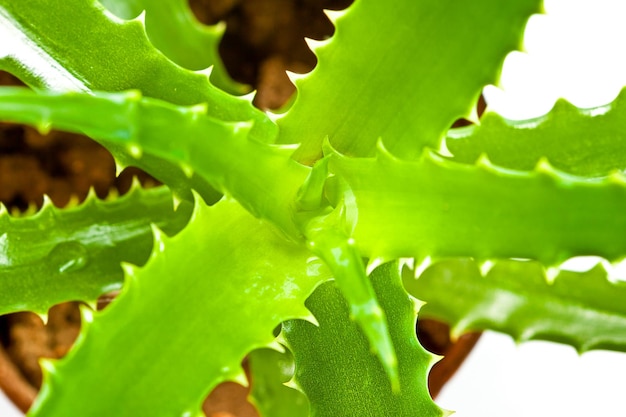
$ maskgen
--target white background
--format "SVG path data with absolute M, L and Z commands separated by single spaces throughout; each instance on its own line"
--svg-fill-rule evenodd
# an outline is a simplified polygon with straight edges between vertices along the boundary
M 441 394 L 438 403 L 444 408 L 457 411 L 457 417 L 530 417 L 626 415 L 626 354 L 606 352 L 589 352 L 579 357 L 571 347 L 542 342 L 528 342 L 517 347 L 509 337 L 487 332 L 460 371 Z M 606 104 L 613 100 L 626 81 L 626 9 L 621 0 L 545 0 L 546 15 L 532 17 L 527 29 L 525 44 L 526 53 L 513 53 L 506 60 L 499 88 L 489 86 L 484 93 L 491 108 L 510 118 L 520 119 L 539 116 L 548 111 L 557 97 L 565 97 L 581 108 Z M 20 417 L 20 413 L 0 396 L 0 417 Z

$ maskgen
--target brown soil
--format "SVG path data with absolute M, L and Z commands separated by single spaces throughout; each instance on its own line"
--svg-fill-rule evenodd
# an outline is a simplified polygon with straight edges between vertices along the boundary
M 315 66 L 316 60 L 303 38 L 324 39 L 332 35 L 334 28 L 323 12 L 323 8 L 338 10 L 347 7 L 353 0 L 191 0 L 190 4 L 199 20 L 208 24 L 225 20 L 227 27 L 219 52 L 233 78 L 256 89 L 255 105 L 263 109 L 277 109 L 290 99 L 295 90 L 284 70 L 306 73 Z M 116 179 L 114 161 L 108 152 L 95 142 L 82 136 L 53 131 L 44 137 L 33 128 L 15 124 L 0 123 L 0 201 L 13 211 L 34 210 L 42 204 L 44 195 L 48 195 L 56 206 L 65 206 L 72 198 L 82 201 L 92 187 L 99 197 L 104 197 L 114 188 L 119 194 L 127 191 L 134 176 L 139 176 L 144 184 L 156 183 L 150 177 L 136 169 L 127 169 Z M 32 313 L 17 313 L 0 317 L 0 377 L 15 370 L 8 363 L 17 363 L 19 374 L 27 381 L 25 390 L 14 396 L 18 405 L 25 410 L 34 397 L 42 378 L 38 358 L 60 358 L 70 349 L 81 327 L 77 303 L 67 303 L 50 309 L 48 325 L 44 326 L 40 318 Z M 205 402 L 204 409 L 208 417 L 257 417 L 254 408 L 245 400 L 249 390 L 233 383 L 227 383 L 218 387 Z M 447 327 L 423 321 L 420 325 L 420 339 L 432 351 L 439 354 L 454 352 L 454 344 L 449 340 Z M 460 354 L 451 355 L 451 361 L 437 363 L 431 374 L 430 387 L 434 395 L 460 363 L 477 338 L 476 334 L 457 346 Z M 0 85 L 16 85 L 20 82 L 7 73 L 0 72 Z

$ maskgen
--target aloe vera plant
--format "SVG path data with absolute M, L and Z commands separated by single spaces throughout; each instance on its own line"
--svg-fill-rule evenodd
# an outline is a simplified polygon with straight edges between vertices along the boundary
M 281 115 L 257 111 L 225 73 L 217 52 L 220 30 L 197 24 L 183 0 L 32 1 L 0 0 L 0 37 L 0 68 L 17 76 L 31 88 L 0 87 L 0 120 L 29 124 L 44 132 L 51 128 L 84 133 L 108 148 L 121 168 L 137 165 L 166 184 L 160 189 L 135 191 L 119 200 L 98 201 L 93 197 L 77 208 L 55 208 L 48 204 L 34 217 L 14 217 L 0 210 L 0 312 L 33 311 L 44 315 L 50 306 L 64 300 L 84 300 L 82 335 L 66 359 L 43 362 L 45 385 L 29 415 L 197 416 L 204 397 L 222 381 L 247 382 L 241 360 L 250 357 L 253 401 L 263 416 L 445 416 L 428 394 L 426 376 L 436 358 L 421 347 L 415 335 L 416 314 L 448 320 L 455 334 L 474 329 L 495 329 L 521 340 L 539 338 L 571 344 L 580 351 L 596 348 L 626 350 L 623 286 L 611 279 L 609 265 L 626 256 L 626 183 L 621 135 L 625 121 L 622 95 L 601 111 L 582 110 L 561 102 L 544 118 L 515 123 L 488 112 L 479 125 L 449 130 L 457 118 L 471 118 L 483 86 L 496 83 L 505 55 L 520 48 L 525 21 L 542 8 L 540 0 L 454 2 L 403 0 L 393 3 L 357 0 L 345 11 L 328 13 L 336 32 L 328 41 L 309 42 L 318 59 L 317 68 L 296 80 L 296 101 Z M 580 255 L 600 256 L 606 260 L 586 273 L 559 271 L 561 263 Z M 89 307 L 101 293 L 120 288 L 121 295 L 101 313 Z

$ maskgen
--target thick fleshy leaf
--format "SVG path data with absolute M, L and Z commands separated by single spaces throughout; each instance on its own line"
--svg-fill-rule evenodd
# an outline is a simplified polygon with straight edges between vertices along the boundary
M 248 360 L 251 377 L 251 385 L 250 400 L 256 407 L 261 417 L 309 417 L 309 403 L 307 397 L 301 392 L 285 385 L 293 378 L 295 367 L 292 354 L 287 350 L 283 352 L 265 348 L 253 351 L 248 356 Z
M 276 125 L 264 114 L 253 107 L 249 99 L 234 97 L 213 86 L 206 75 L 183 69 L 169 60 L 151 44 L 140 21 L 123 21 L 107 11 L 97 0 L 36 0 L 22 1 L 0 0 L 0 38 L 12 41 L 0 43 L 0 68 L 14 74 L 30 86 L 39 90 L 66 91 L 89 91 L 93 90 L 114 91 L 137 89 L 147 96 L 182 105 L 205 103 L 211 116 L 230 121 L 253 121 L 250 137 L 261 142 L 272 142 L 277 134 Z M 146 154 L 139 159 L 120 154 L 114 155 L 120 167 L 135 166 L 152 173 L 154 177 L 169 185 L 178 197 L 191 200 L 190 187 L 200 192 L 206 201 L 214 202 L 220 197 L 199 177 L 188 179 L 178 166 L 170 164 Z
M 209 26 L 201 24 L 195 17 L 189 6 L 188 0 L 168 0 L 152 1 L 134 0 L 130 2 L 126 0 L 103 0 L 102 4 L 119 17 L 125 19 L 133 19 L 138 17 L 143 10 L 145 12 L 144 19 L 147 34 L 152 44 L 178 65 L 191 70 L 203 70 L 212 66 L 210 79 L 213 85 L 229 92 L 243 94 L 251 90 L 243 85 L 235 83 L 229 76 L 219 56 L 218 49 L 224 30 L 224 24 Z
M 303 240 L 301 223 L 310 222 L 305 212 L 297 219 L 294 211 L 299 192 L 311 170 L 290 158 L 291 149 L 260 143 L 248 138 L 249 126 L 245 123 L 225 123 L 207 116 L 205 106 L 179 107 L 153 99 L 143 98 L 136 92 L 80 94 L 35 93 L 21 88 L 0 88 L 0 118 L 33 124 L 43 130 L 52 126 L 73 131 L 84 131 L 97 138 L 116 153 L 125 153 L 131 157 L 144 153 L 178 164 L 187 170 L 196 172 L 215 188 L 236 198 L 244 207 L 257 216 L 271 221 L 292 239 Z M 353 309 L 355 317 L 365 330 L 389 373 L 392 380 L 396 380 L 395 360 L 384 317 L 369 286 L 358 250 L 350 243 L 349 234 L 342 235 L 343 240 L 336 235 L 336 223 L 328 216 L 316 228 L 308 227 L 308 231 L 315 230 L 314 236 L 304 233 L 311 244 L 315 245 L 314 252 L 327 262 Z M 99 118 L 87 118 L 87 114 L 98 114 Z M 309 182 L 308 190 L 317 188 Z M 346 268 L 345 259 L 346 255 L 350 261 Z
M 509 258 L 530 258 L 552 265 L 578 255 L 595 255 L 614 260 L 626 255 L 626 218 L 622 215 L 626 202 L 626 179 L 619 173 L 595 182 L 561 173 L 542 160 L 532 172 L 507 170 L 495 166 L 483 158 L 475 166 L 450 161 L 431 152 L 425 152 L 419 161 L 400 161 L 381 148 L 376 158 L 352 158 L 333 154 L 329 163 L 330 170 L 348 183 L 359 213 L 353 236 L 363 255 L 369 258 L 394 259 L 400 257 L 414 257 L 420 260 L 429 257 L 474 257 L 478 259 Z
M 97 139 L 116 155 L 123 154 L 130 158 L 147 155 L 174 163 L 190 175 L 195 172 L 219 191 L 228 193 L 257 216 L 271 220 L 290 236 L 299 237 L 300 233 L 292 217 L 292 206 L 298 191 L 310 170 L 289 158 L 292 150 L 259 142 L 251 138 L 251 126 L 248 122 L 226 123 L 207 115 L 207 107 L 201 105 L 190 107 L 177 106 L 158 100 L 143 97 L 137 92 L 80 94 L 76 93 L 36 93 L 22 88 L 7 87 L 0 89 L 0 119 L 32 124 L 42 130 L 52 127 L 77 132 L 84 132 Z
M 205 75 L 182 69 L 166 58 L 152 46 L 147 37 L 142 23 L 138 21 L 123 21 L 108 13 L 97 0 L 35 0 L 23 1 L 1 0 L 0 5 L 0 32 L 11 39 L 12 43 L 3 43 L 0 47 L 0 67 L 13 73 L 33 87 L 55 90 L 92 90 L 119 91 L 129 89 L 137 89 L 147 96 L 162 99 L 176 104 L 189 105 L 206 102 L 213 116 L 229 121 L 254 120 L 259 140 L 265 141 L 276 133 L 275 125 L 261 112 L 255 109 L 248 100 L 233 97 L 212 86 Z
M 541 339 L 570 344 L 581 352 L 593 349 L 609 349 L 626 351 L 626 282 L 611 283 L 607 278 L 607 272 L 600 264 L 586 272 L 561 271 L 549 284 L 543 265 L 528 261 L 497 261 L 484 277 L 475 262 L 467 259 L 437 261 L 416 279 L 411 276 L 405 278 L 407 289 L 415 296 L 427 303 L 420 311 L 420 317 L 434 317 L 451 323 L 455 334 L 460 334 L 468 330 L 492 329 L 509 334 L 517 340 Z
M 45 363 L 45 382 L 39 398 L 29 415 L 38 417 L 104 415 L 126 416 L 153 415 L 183 416 L 197 414 L 203 399 L 214 386 L 225 380 L 246 380 L 240 365 L 246 353 L 274 343 L 273 329 L 283 320 L 311 316 L 303 303 L 318 284 L 329 278 L 323 264 L 302 246 L 288 242 L 270 225 L 253 217 L 233 201 L 225 200 L 209 208 L 198 202 L 188 227 L 170 239 L 156 232 L 154 252 L 144 268 L 126 267 L 128 282 L 120 296 L 105 310 L 89 320 L 90 312 L 84 311 L 85 324 L 77 345 L 66 358 L 56 363 Z
M 45 314 L 52 305 L 65 301 L 76 300 L 92 302 L 105 292 L 121 289 L 123 281 L 122 261 L 142 265 L 148 260 L 153 240 L 151 225 L 155 224 L 169 234 L 177 233 L 186 223 L 191 213 L 191 205 L 183 202 L 174 213 L 172 195 L 166 187 L 144 190 L 136 186 L 127 195 L 111 201 L 100 201 L 92 195 L 81 205 L 73 208 L 59 209 L 47 201 L 43 208 L 35 215 L 24 217 L 12 217 L 4 210 L 0 210 L 0 314 L 26 310 Z
M 370 156 L 374 153 L 377 140 L 382 137 L 386 146 L 393 154 L 403 158 L 419 157 L 424 145 L 438 149 L 442 137 L 456 119 L 467 116 L 473 109 L 483 86 L 497 81 L 501 65 L 507 53 L 518 48 L 526 21 L 530 15 L 540 11 L 540 0 L 518 0 L 514 1 L 480 0 L 471 2 L 431 0 L 423 1 L 408 0 L 394 1 L 392 8 L 385 2 L 370 0 L 357 0 L 345 13 L 333 19 L 337 30 L 328 43 L 313 48 L 318 58 L 318 64 L 311 74 L 296 81 L 299 96 L 280 124 L 280 143 L 303 143 L 294 156 L 300 162 L 311 164 L 322 155 L 322 141 L 328 136 L 332 145 L 341 152 L 353 156 Z
M 448 134 L 446 143 L 455 160 L 472 164 L 482 155 L 486 155 L 493 163 L 508 168 L 522 170 L 531 170 L 541 158 L 545 158 L 557 169 L 580 176 L 595 177 L 606 175 L 615 170 L 622 171 L 626 169 L 626 120 L 623 116 L 626 112 L 626 89 L 611 104 L 595 108 L 580 109 L 563 100 L 559 100 L 548 114 L 537 119 L 517 121 L 507 120 L 493 112 L 488 112 L 483 115 L 480 124 L 451 130 Z
M 286 322 L 283 326 L 284 336 L 295 357 L 296 365 L 295 381 L 311 401 L 311 417 L 358 416 L 362 417 L 397 416 L 440 416 L 445 413 L 432 402 L 427 387 L 427 374 L 434 357 L 420 346 L 415 335 L 416 304 L 402 288 L 398 264 L 390 263 L 378 267 L 371 275 L 372 282 L 381 304 L 389 317 L 391 335 L 396 348 L 399 365 L 399 390 L 394 390 L 381 363 L 372 355 L 365 335 L 350 317 L 350 310 L 334 283 L 326 283 L 319 287 L 306 302 L 319 323 L 319 327 L 307 322 L 296 320 Z

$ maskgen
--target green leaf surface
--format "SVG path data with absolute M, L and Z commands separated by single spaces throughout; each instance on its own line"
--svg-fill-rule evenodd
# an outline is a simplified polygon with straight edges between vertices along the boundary
M 92 90 L 115 91 L 138 88 L 144 95 L 183 105 L 206 103 L 208 111 L 212 116 L 229 121 L 253 121 L 249 137 L 262 142 L 272 142 L 277 134 L 276 125 L 262 112 L 254 108 L 248 99 L 234 97 L 213 86 L 206 75 L 185 70 L 169 60 L 150 43 L 142 23 L 138 21 L 124 21 L 107 12 L 97 0 L 36 0 L 22 1 L 0 0 L 0 38 L 12 39 L 10 42 L 0 44 L 0 68 L 13 74 L 32 87 L 41 90 L 66 91 L 88 91 Z M 190 181 L 177 166 L 169 165 L 162 160 L 146 155 L 138 159 L 130 158 L 122 153 L 115 155 L 120 166 L 138 166 L 170 186 L 178 197 L 191 200 L 190 188 L 196 188 L 209 203 L 219 199 L 205 182 L 196 177 Z
M 552 282 L 548 283 L 544 266 L 536 262 L 505 260 L 495 262 L 492 268 L 483 276 L 475 262 L 468 259 L 456 259 L 435 262 L 417 278 L 405 277 L 406 286 L 410 293 L 427 303 L 420 311 L 420 317 L 432 317 L 451 323 L 454 333 L 459 335 L 468 330 L 495 330 L 509 334 L 518 341 L 541 339 L 570 344 L 580 352 L 592 349 L 607 349 L 626 351 L 626 282 L 613 283 L 608 280 L 606 271 L 600 263 L 586 272 L 561 271 Z
M 507 170 L 495 166 L 484 158 L 474 166 L 450 161 L 427 150 L 419 161 L 400 161 L 381 148 L 376 158 L 350 158 L 334 153 L 329 163 L 330 170 L 348 183 L 358 214 L 358 220 L 352 236 L 364 256 L 369 258 L 395 259 L 401 257 L 474 257 L 478 259 L 509 258 L 536 259 L 550 266 L 579 255 L 597 255 L 612 261 L 626 255 L 626 218 L 622 215 L 626 202 L 626 179 L 619 173 L 595 182 L 561 173 L 542 160 L 532 172 Z M 330 194 L 339 192 L 328 186 Z
M 259 349 L 251 352 L 248 356 L 248 360 L 251 377 L 251 385 L 250 400 L 256 407 L 261 417 L 309 417 L 309 403 L 307 397 L 301 392 L 285 385 L 293 378 L 295 367 L 292 354 L 288 350 L 281 352 L 271 349 Z
M 224 23 L 210 26 L 200 23 L 195 17 L 189 6 L 188 0 L 170 0 L 150 1 L 134 0 L 130 3 L 126 0 L 106 0 L 101 3 L 119 17 L 123 19 L 136 19 L 141 12 L 145 11 L 143 18 L 148 36 L 153 45 L 166 55 L 170 59 L 179 65 L 190 70 L 203 70 L 212 66 L 210 79 L 214 85 L 231 93 L 244 94 L 251 89 L 235 82 L 230 78 L 222 62 L 218 52 L 219 43 L 221 39 L 225 28 Z
M 449 130 L 446 141 L 447 147 L 454 155 L 454 159 L 461 162 L 474 163 L 483 153 L 495 164 L 508 168 L 520 170 L 531 170 L 541 158 L 545 158 L 555 167 L 562 171 L 581 176 L 592 177 L 607 175 L 612 171 L 626 169 L 626 93 L 624 89 L 612 104 L 588 109 L 579 109 L 564 100 L 557 101 L 553 109 L 546 115 L 535 119 L 518 121 L 508 120 L 493 112 L 486 112 L 478 125 Z
M 84 131 L 99 139 L 115 153 L 125 153 L 135 157 L 144 152 L 180 165 L 187 171 L 196 172 L 215 188 L 236 198 L 245 208 L 258 217 L 270 220 L 292 239 L 302 240 L 301 223 L 308 220 L 295 218 L 296 201 L 300 190 L 311 170 L 290 158 L 292 149 L 269 145 L 248 139 L 249 127 L 246 123 L 225 123 L 207 116 L 204 106 L 186 107 L 175 106 L 155 99 L 143 98 L 136 92 L 80 94 L 35 93 L 25 89 L 8 87 L 0 90 L 0 117 L 13 121 L 33 124 L 41 129 L 47 129 L 51 126 L 72 131 Z M 355 317 L 365 330 L 394 382 L 397 378 L 396 364 L 384 317 L 369 286 L 358 250 L 349 243 L 349 234 L 336 236 L 335 223 L 326 221 L 316 228 L 314 237 L 306 236 L 312 244 L 318 243 L 313 252 L 327 262 L 352 306 Z M 88 118 L 89 114 L 99 114 L 98 118 Z M 318 188 L 310 184 L 308 188 L 313 190 Z
M 53 364 L 45 363 L 46 375 L 43 389 L 29 417 L 105 415 L 126 416 L 152 415 L 185 416 L 198 414 L 202 401 L 211 389 L 224 380 L 246 380 L 240 365 L 246 353 L 274 342 L 273 329 L 284 320 L 311 316 L 303 303 L 318 284 L 330 278 L 323 264 L 302 246 L 288 242 L 269 224 L 253 217 L 234 201 L 225 200 L 209 208 L 199 202 L 188 227 L 170 239 L 156 232 L 154 252 L 144 268 L 126 268 L 128 282 L 122 294 L 103 312 L 94 314 L 93 320 L 84 326 L 77 345 L 66 358 Z
M 174 163 L 190 174 L 195 172 L 215 188 L 232 196 L 258 217 L 269 219 L 291 237 L 298 238 L 301 234 L 292 217 L 292 209 L 298 190 L 307 177 L 310 169 L 291 160 L 292 149 L 259 142 L 250 137 L 252 132 L 249 122 L 227 123 L 207 115 L 207 106 L 184 107 L 141 96 L 138 92 L 80 94 L 76 93 L 35 93 L 24 88 L 6 87 L 0 89 L 0 119 L 36 125 L 42 131 L 52 127 L 75 132 L 84 132 L 97 139 L 115 155 L 123 154 L 130 158 L 138 158 L 144 154 Z
M 0 315 L 17 311 L 31 311 L 45 314 L 52 305 L 65 301 L 76 300 L 92 302 L 105 292 L 122 288 L 123 278 L 122 261 L 142 266 L 148 259 L 153 243 L 151 224 L 155 224 L 169 234 L 177 233 L 187 222 L 191 213 L 191 205 L 183 202 L 174 213 L 172 195 L 166 187 L 145 190 L 135 186 L 128 194 L 112 201 L 100 201 L 92 195 L 81 206 L 59 210 L 48 201 L 36 215 L 21 217 L 12 217 L 4 210 L 0 210 Z
M 322 141 L 328 136 L 332 145 L 341 152 L 353 156 L 370 156 L 374 153 L 377 140 L 382 137 L 386 146 L 393 154 L 407 159 L 419 156 L 424 145 L 438 149 L 442 137 L 456 119 L 467 116 L 473 109 L 483 86 L 497 81 L 501 65 L 507 52 L 518 48 L 526 21 L 530 15 L 540 11 L 540 0 L 518 0 L 514 1 L 484 0 L 473 1 L 407 0 L 395 1 L 392 8 L 385 2 L 370 0 L 357 0 L 341 17 L 333 19 L 337 30 L 329 42 L 313 48 L 319 63 L 312 73 L 296 81 L 298 95 L 293 106 L 280 122 L 280 143 L 303 143 L 293 157 L 310 165 L 322 155 Z
M 162 99 L 179 105 L 191 105 L 206 101 L 215 116 L 227 120 L 255 120 L 260 133 L 259 137 L 266 139 L 276 133 L 274 125 L 262 112 L 254 108 L 248 100 L 234 97 L 212 86 L 206 75 L 186 70 L 171 62 L 150 43 L 142 23 L 136 20 L 124 21 L 107 12 L 97 0 L 32 0 L 26 1 L 0 0 L 0 27 L 3 32 L 12 36 L 12 46 L 0 49 L 0 67 L 5 67 L 20 78 L 26 78 L 33 87 L 55 90 L 94 90 L 115 91 L 137 89 L 147 96 Z
M 414 302 L 402 288 L 397 262 L 379 266 L 370 276 L 380 302 L 389 318 L 391 335 L 396 348 L 399 364 L 400 390 L 395 392 L 382 365 L 372 354 L 366 337 L 350 316 L 350 310 L 334 283 L 327 283 L 320 286 L 307 301 L 307 306 L 314 314 L 319 323 L 319 327 L 307 322 L 296 320 L 283 323 L 284 336 L 294 355 L 296 366 L 295 381 L 309 398 L 311 405 L 311 417 L 322 417 L 439 416 L 445 413 L 432 402 L 427 387 L 427 374 L 434 358 L 420 346 L 415 335 L 416 310 Z

